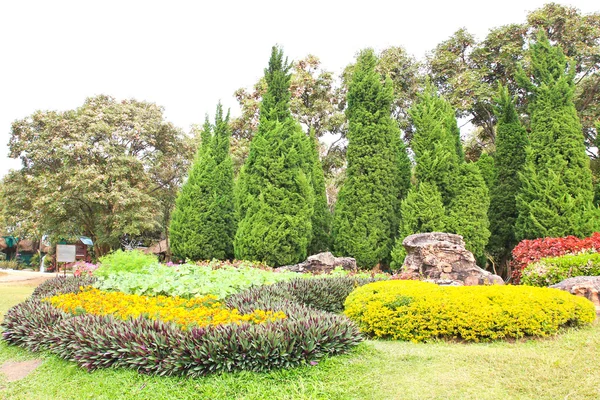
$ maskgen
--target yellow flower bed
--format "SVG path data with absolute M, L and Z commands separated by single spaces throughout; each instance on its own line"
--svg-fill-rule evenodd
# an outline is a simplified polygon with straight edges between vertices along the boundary
M 436 338 L 458 338 L 471 341 L 491 340 L 529 336 L 545 336 L 556 333 L 560 327 L 583 325 L 595 320 L 595 307 L 589 300 L 555 289 L 520 286 L 485 286 L 441 287 L 430 283 L 415 281 L 382 281 L 369 284 L 358 288 L 350 294 L 345 303 L 345 314 L 357 323 L 363 332 L 374 337 L 407 340 L 418 342 Z
M 214 296 L 207 296 L 188 300 L 180 297 L 159 296 L 153 297 L 127 294 L 120 292 L 106 292 L 90 287 L 85 287 L 78 293 L 63 294 L 44 299 L 55 307 L 69 313 L 77 315 L 82 314 L 111 315 L 123 320 L 142 317 L 150 319 L 176 323 L 184 329 L 192 327 L 206 327 L 204 326 L 247 322 L 256 324 L 284 319 L 286 315 L 282 312 L 256 310 L 250 314 L 240 314 L 237 309 L 228 309 Z

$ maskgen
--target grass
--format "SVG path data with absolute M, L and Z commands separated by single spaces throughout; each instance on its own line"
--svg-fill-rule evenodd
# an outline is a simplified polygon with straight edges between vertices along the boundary
M 570 330 L 553 338 L 512 343 L 466 344 L 439 342 L 424 344 L 384 341 L 367 341 L 349 355 L 327 359 L 316 366 L 261 373 L 245 372 L 210 376 L 198 379 L 144 376 L 130 370 L 101 370 L 89 373 L 73 364 L 46 353 L 34 354 L 0 342 L 0 361 L 42 358 L 45 362 L 33 374 L 20 381 L 8 383 L 0 376 L 0 399 L 273 399 L 546 399 L 600 399 L 600 369 L 596 366 L 600 353 L 600 325 L 597 321 L 593 326 L 579 330 Z M 0 284 L 0 312 L 5 313 L 6 304 L 19 302 L 32 291 L 31 287 L 11 287 L 11 295 Z

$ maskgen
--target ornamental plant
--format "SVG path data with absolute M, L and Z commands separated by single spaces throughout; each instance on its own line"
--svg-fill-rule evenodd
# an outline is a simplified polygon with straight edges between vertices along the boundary
M 568 278 L 579 276 L 596 276 L 600 275 L 600 253 L 569 254 L 557 257 L 547 257 L 528 265 L 523 271 L 521 279 L 521 283 L 525 285 L 538 286 L 548 286 L 556 284 Z
M 156 256 L 152 254 L 146 254 L 139 250 L 124 251 L 120 249 L 102 257 L 98 260 L 100 265 L 99 268 L 94 271 L 94 275 L 100 277 L 105 277 L 111 274 L 119 272 L 140 272 L 143 268 L 159 262 Z
M 574 254 L 584 251 L 594 251 L 598 252 L 600 249 L 600 232 L 595 232 L 589 238 L 580 239 L 574 236 L 568 236 L 561 238 L 543 238 L 532 240 L 523 240 L 513 249 L 511 265 L 512 271 L 512 281 L 515 285 L 520 283 L 521 275 L 524 268 L 531 263 L 538 261 L 545 257 L 555 257 L 567 254 Z
M 474 342 L 525 337 L 529 336 L 540 337 L 556 334 L 562 327 L 588 325 L 596 319 L 595 305 L 588 300 L 557 289 L 502 285 L 480 286 L 445 287 L 426 282 L 391 280 L 372 283 L 359 287 L 348 296 L 345 303 L 345 314 L 357 323 L 363 333 L 372 337 L 420 342 L 438 339 L 460 339 Z
M 266 311 L 255 309 L 250 313 L 242 314 L 236 309 L 225 308 L 221 302 L 214 296 L 206 296 L 190 299 L 186 299 L 175 296 L 158 296 L 152 297 L 126 294 L 119 292 L 106 292 L 90 287 L 85 287 L 76 293 L 67 293 L 53 296 L 42 300 L 61 310 L 74 315 L 90 314 L 95 315 L 110 315 L 122 320 L 144 318 L 166 322 L 173 322 L 185 330 L 194 327 L 201 327 L 243 322 L 256 323 L 272 322 L 286 317 L 283 312 Z

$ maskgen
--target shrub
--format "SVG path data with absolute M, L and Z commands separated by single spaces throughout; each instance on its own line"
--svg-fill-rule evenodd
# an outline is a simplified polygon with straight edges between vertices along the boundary
M 13 270 L 21 269 L 21 265 L 15 260 L 0 260 L 0 269 L 15 269 Z
M 545 336 L 556 333 L 560 327 L 588 324 L 595 319 L 595 307 L 589 300 L 555 289 L 515 286 L 483 286 L 441 287 L 430 283 L 417 281 L 384 281 L 368 284 L 357 289 L 347 297 L 345 314 L 358 324 L 362 332 L 376 338 L 387 338 L 419 342 L 439 338 L 481 341 L 532 336 Z
M 91 263 L 90 263 L 83 261 L 78 261 L 72 265 L 72 269 L 74 277 L 75 276 L 83 276 L 81 275 L 92 276 L 94 272 L 94 271 L 98 269 L 98 265 Z
M 567 254 L 577 253 L 586 250 L 591 250 L 600 251 L 600 232 L 595 232 L 591 237 L 580 239 L 574 236 L 569 236 L 561 238 L 543 238 L 532 240 L 523 240 L 513 249 L 512 254 L 513 259 L 511 263 L 513 283 L 518 284 L 520 280 L 523 269 L 529 264 L 540 260 L 545 257 L 555 257 Z
M 170 267 L 158 264 L 150 265 L 137 272 L 120 272 L 112 273 L 98 282 L 97 287 L 106 290 L 115 290 L 130 294 L 147 295 L 174 295 L 188 298 L 196 296 L 213 295 L 219 298 L 224 298 L 253 286 L 266 285 L 295 278 L 300 275 L 294 272 L 276 272 L 255 268 L 242 264 L 238 268 L 225 264 L 217 264 L 209 263 L 208 265 L 200 266 L 190 264 L 176 265 Z M 299 276 L 309 277 L 309 274 Z
M 529 264 L 523 272 L 521 283 L 525 285 L 538 286 L 549 286 L 560 282 L 568 278 L 579 276 L 596 276 L 600 275 L 600 253 L 585 253 L 587 254 L 567 255 L 557 257 L 543 258 L 539 261 Z
M 79 292 L 79 284 L 85 279 L 69 277 L 50 281 L 41 285 L 37 295 L 10 309 L 2 324 L 4 341 L 33 350 L 48 350 L 89 370 L 112 367 L 132 368 L 142 373 L 196 377 L 208 374 L 241 370 L 264 371 L 276 368 L 287 368 L 318 360 L 327 355 L 333 355 L 345 352 L 362 340 L 357 327 L 345 316 L 328 313 L 284 300 L 271 304 L 271 311 L 283 311 L 289 318 L 262 324 L 230 324 L 183 330 L 171 323 L 141 318 L 123 321 L 111 316 L 86 315 L 74 316 L 57 309 L 46 302 L 40 302 L 41 294 Z M 249 309 L 259 308 L 257 304 L 244 304 Z
M 99 277 L 105 277 L 112 273 L 123 272 L 140 272 L 143 268 L 159 262 L 156 256 L 152 254 L 146 254 L 139 250 L 124 251 L 120 249 L 100 258 L 99 261 L 100 267 L 93 274 Z

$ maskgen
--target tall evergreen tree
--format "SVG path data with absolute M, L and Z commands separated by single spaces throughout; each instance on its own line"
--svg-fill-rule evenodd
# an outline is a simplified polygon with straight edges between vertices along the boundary
M 312 239 L 309 246 L 309 254 L 315 254 L 329 250 L 331 243 L 331 231 L 332 215 L 328 206 L 323 168 L 319 157 L 318 144 L 318 140 L 315 135 L 314 130 L 310 130 L 311 151 L 310 158 L 311 166 L 311 181 L 314 194 L 314 198 L 312 222 Z
M 465 242 L 465 247 L 474 254 L 480 265 L 485 265 L 485 247 L 488 242 L 490 234 L 489 228 L 488 211 L 490 204 L 489 190 L 476 164 L 472 163 L 464 163 L 460 165 L 455 187 L 456 193 L 447 208 L 447 230 L 462 236 Z
M 228 125 L 229 115 L 224 120 L 221 103 L 217 107 L 214 127 L 210 124 L 207 118 L 201 133 L 201 143 L 187 180 L 177 198 L 170 225 L 171 249 L 176 257 L 192 260 L 233 258 L 233 236 L 235 232 L 235 216 L 233 192 L 233 167 L 229 152 L 230 131 Z
M 478 167 L 481 174 L 489 190 L 490 190 L 496 185 L 497 179 L 497 173 L 495 165 L 494 157 L 487 153 L 482 153 L 479 158 L 475 163 Z
M 349 87 L 347 116 L 349 121 L 346 177 L 338 196 L 334 217 L 333 230 L 334 248 L 337 253 L 355 257 L 359 266 L 369 267 L 388 262 L 393 241 L 397 233 L 399 204 L 399 197 L 408 189 L 402 186 L 406 184 L 407 171 L 400 171 L 401 166 L 407 163 L 401 160 L 407 156 L 401 154 L 405 149 L 400 140 L 400 131 L 391 116 L 391 106 L 393 99 L 392 82 L 388 79 L 382 84 L 381 77 L 375 70 L 377 60 L 372 50 L 364 50 L 359 54 Z
M 392 258 L 391 267 L 394 270 L 400 269 L 406 256 L 406 252 L 402 244 L 404 238 L 415 233 L 436 232 L 443 232 L 446 228 L 446 213 L 441 196 L 434 183 L 423 182 L 410 189 L 407 196 L 401 203 L 401 223 L 398 238 L 393 248 L 391 258 Z
M 540 30 L 535 43 L 530 46 L 531 69 L 528 75 L 521 69 L 517 76 L 519 83 L 528 91 L 530 99 L 529 110 L 531 123 L 530 148 L 526 157 L 526 166 L 521 176 L 522 187 L 517 199 L 517 208 L 519 213 L 516 223 L 516 234 L 518 239 L 530 239 L 547 236 L 563 236 L 573 234 L 579 236 L 589 235 L 600 223 L 600 216 L 597 208 L 593 204 L 593 196 L 592 177 L 588 157 L 586 153 L 581 127 L 573 101 L 575 69 L 568 62 L 560 47 L 551 45 L 544 31 Z
M 415 176 L 418 182 L 427 182 L 435 184 L 442 197 L 445 207 L 449 204 L 454 194 L 454 185 L 458 171 L 458 167 L 461 161 L 457 147 L 458 134 L 452 129 L 453 125 L 449 122 L 451 118 L 449 111 L 451 108 L 445 100 L 438 95 L 436 89 L 428 82 L 424 91 L 409 112 L 415 126 L 415 132 L 411 142 L 411 147 L 415 155 L 416 166 L 415 171 Z
M 491 237 L 487 247 L 489 252 L 500 260 L 505 259 L 517 242 L 515 234 L 515 225 L 518 214 L 516 203 L 516 197 L 520 191 L 521 185 L 518 174 L 522 172 L 526 157 L 526 148 L 528 144 L 527 132 L 520 122 L 515 107 L 514 100 L 509 94 L 508 88 L 500 86 L 496 101 L 496 113 L 497 117 L 496 136 L 496 149 L 494 160 L 496 175 L 496 183 L 490 186 L 490 205 L 489 214 Z
M 290 96 L 290 68 L 280 49 L 273 47 L 268 68 L 264 70 L 267 90 L 262 100 L 258 130 L 252 141 L 248 158 L 238 178 L 237 197 L 239 223 L 234 242 L 236 258 L 262 261 L 272 266 L 277 266 L 299 262 L 307 256 L 308 247 L 312 239 L 312 223 L 314 195 L 310 177 L 310 143 L 300 126 L 291 116 L 289 108 Z

